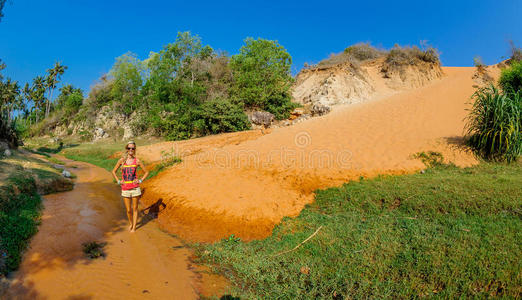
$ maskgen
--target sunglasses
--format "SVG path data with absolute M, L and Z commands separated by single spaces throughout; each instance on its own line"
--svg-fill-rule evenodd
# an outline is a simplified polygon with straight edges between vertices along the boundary
M 137 148 L 131 147 L 133 148 L 129 147 L 125 149 L 130 150 L 134 150 Z

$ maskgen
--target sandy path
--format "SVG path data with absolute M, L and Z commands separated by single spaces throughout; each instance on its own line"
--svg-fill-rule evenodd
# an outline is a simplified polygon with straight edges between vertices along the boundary
M 9 293 L 11 299 L 192 299 L 197 298 L 196 288 L 197 276 L 190 268 L 189 257 L 191 253 L 181 245 L 180 241 L 160 231 L 150 218 L 144 218 L 134 234 L 129 233 L 122 200 L 119 195 L 119 187 L 112 182 L 111 175 L 103 169 L 84 163 L 67 161 L 79 167 L 72 170 L 78 177 L 74 190 L 45 196 L 42 223 L 37 234 L 31 241 L 30 248 L 25 254 L 20 269 L 15 273 Z M 81 244 L 89 241 L 107 242 L 105 259 L 90 260 L 85 258 Z
M 138 155 L 149 161 L 161 160 L 160 151 L 176 153 L 183 157 L 183 163 L 169 169 L 146 183 L 147 191 L 143 201 L 153 203 L 161 199 L 168 207 L 159 216 L 161 226 L 189 240 L 213 241 L 233 233 L 245 239 L 259 238 L 270 234 L 273 227 L 285 216 L 296 216 L 306 204 L 313 201 L 313 191 L 318 188 L 336 186 L 361 176 L 369 177 L 381 174 L 397 174 L 411 172 L 423 168 L 423 164 L 411 156 L 417 152 L 433 150 L 443 153 L 444 157 L 460 166 L 476 164 L 475 159 L 461 144 L 470 97 L 474 91 L 472 77 L 475 68 L 458 68 L 446 67 L 444 77 L 424 87 L 395 94 L 382 99 L 341 107 L 327 115 L 288 127 L 275 129 L 269 134 L 261 135 L 255 131 L 216 136 L 184 142 L 163 143 L 138 148 Z

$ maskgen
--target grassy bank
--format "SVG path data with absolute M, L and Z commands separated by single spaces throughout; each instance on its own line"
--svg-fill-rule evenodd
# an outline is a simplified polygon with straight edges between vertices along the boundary
M 275 228 L 272 236 L 264 240 L 244 243 L 232 237 L 212 245 L 195 245 L 201 261 L 210 265 L 233 282 L 233 294 L 242 298 L 301 299 L 385 298 L 440 297 L 444 298 L 497 296 L 520 297 L 522 290 L 521 264 L 522 248 L 522 163 L 516 163 L 511 165 L 484 163 L 476 167 L 461 169 L 444 165 L 429 169 L 425 173 L 393 177 L 389 176 L 349 183 L 341 187 L 317 191 L 315 202 L 305 208 L 297 218 L 286 218 Z M 285 253 L 299 245 L 297 249 Z
M 13 156 L 0 160 L 0 276 L 16 269 L 20 263 L 22 254 L 27 247 L 30 239 L 37 231 L 41 207 L 41 194 L 73 189 L 73 182 L 62 177 L 59 170 L 55 170 L 45 162 L 13 150 Z
M 54 153 L 62 155 L 69 159 L 90 163 L 111 172 L 120 157 L 115 155 L 115 153 L 124 151 L 126 145 L 126 141 L 113 141 L 107 140 L 91 143 L 78 143 L 71 141 L 65 143 L 61 146 L 58 144 L 50 144 L 45 140 L 40 138 L 31 140 L 26 143 L 28 148 L 32 151 L 39 154 L 46 155 L 49 153 Z M 149 178 L 153 177 L 168 167 L 182 161 L 179 157 L 166 155 L 160 163 L 149 169 L 150 173 Z M 139 156 L 139 147 L 162 141 L 157 139 L 135 140 L 138 147 L 138 158 Z M 47 158 L 58 165 L 64 163 L 53 157 Z M 147 165 L 147 161 L 143 162 Z

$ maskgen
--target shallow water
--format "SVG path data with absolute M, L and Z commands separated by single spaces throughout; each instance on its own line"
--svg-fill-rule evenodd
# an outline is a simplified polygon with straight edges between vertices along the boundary
M 18 271 L 12 275 L 12 284 L 7 295 L 9 299 L 195 299 L 200 285 L 197 272 L 195 273 L 189 259 L 191 252 L 182 246 L 181 241 L 160 231 L 146 211 L 140 214 L 136 233 L 129 233 L 123 202 L 119 193 L 119 188 L 113 181 L 110 173 L 103 169 L 85 163 L 69 161 L 62 159 L 78 167 L 72 170 L 77 176 L 75 188 L 71 191 L 44 196 L 44 208 L 39 231 L 32 240 Z M 92 260 L 88 259 L 82 251 L 82 243 L 91 241 L 106 242 L 104 250 L 106 257 Z M 146 207 L 140 204 L 140 210 Z

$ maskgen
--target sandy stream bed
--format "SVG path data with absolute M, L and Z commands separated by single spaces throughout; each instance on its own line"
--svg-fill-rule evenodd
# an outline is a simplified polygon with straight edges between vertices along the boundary
M 75 188 L 71 191 L 44 196 L 44 208 L 39 231 L 31 241 L 30 247 L 25 254 L 19 270 L 13 274 L 6 299 L 197 299 L 199 292 L 210 295 L 223 287 L 224 280 L 201 273 L 199 267 L 190 263 L 191 251 L 184 247 L 181 241 L 159 230 L 148 210 L 138 222 L 137 230 L 134 234 L 129 232 L 123 203 L 118 186 L 114 183 L 111 174 L 103 169 L 86 163 L 70 161 L 60 156 L 63 161 L 78 167 L 70 170 L 77 175 Z M 108 242 L 105 247 L 106 259 L 88 260 L 82 251 L 82 243 L 91 241 Z M 141 204 L 140 209 L 146 208 Z

